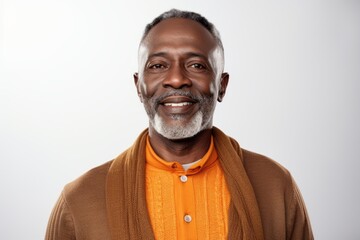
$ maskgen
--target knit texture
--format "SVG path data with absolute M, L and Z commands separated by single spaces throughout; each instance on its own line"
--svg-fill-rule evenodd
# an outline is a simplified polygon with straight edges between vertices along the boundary
M 106 193 L 107 210 L 111 235 L 113 239 L 155 239 L 146 205 L 145 170 L 145 151 L 139 151 L 139 149 L 146 149 L 146 140 L 149 132 L 146 129 L 139 137 L 133 146 L 127 151 L 114 160 L 110 168 L 107 176 Z M 213 131 L 215 147 L 218 151 L 219 161 L 224 172 L 227 185 L 230 193 L 231 199 L 229 210 L 229 226 L 228 239 L 264 239 L 260 215 L 255 195 L 242 163 L 240 146 L 234 140 L 228 137 L 215 127 Z
M 207 152 L 200 161 L 194 164 L 186 171 L 177 162 L 168 162 L 160 158 L 154 151 L 148 141 L 146 149 L 146 192 L 147 204 L 150 218 L 156 239 L 160 240 L 175 239 L 226 239 L 228 228 L 228 210 L 230 199 L 230 195 L 227 188 L 224 175 L 220 166 L 217 153 L 214 146 L 212 139 L 210 146 Z M 184 221 L 184 217 L 187 213 L 192 218 L 189 223 Z M 185 180 L 180 178 L 186 176 Z
M 145 157 L 147 132 L 145 131 L 134 145 L 116 159 L 105 163 L 90 170 L 65 186 L 59 199 L 54 208 L 49 220 L 45 240 L 89 240 L 154 239 L 151 221 L 147 209 L 145 179 Z M 294 180 L 289 172 L 278 163 L 262 155 L 241 148 L 230 138 L 225 136 L 215 128 L 213 134 L 215 146 L 231 199 L 228 214 L 229 221 L 219 222 L 219 225 L 228 223 L 228 239 L 261 239 L 263 234 L 266 240 L 314 240 L 311 226 L 303 200 Z M 243 183 L 250 182 L 257 201 L 252 198 L 253 194 Z M 257 213 L 256 204 L 259 208 L 261 217 L 262 228 L 258 226 L 260 221 Z M 204 218 L 209 214 L 204 212 L 204 216 L 197 212 L 195 218 Z M 216 187 L 210 191 L 207 190 L 205 194 L 221 191 Z M 231 165 L 233 161 L 240 165 L 240 170 Z M 154 191 L 154 198 L 160 192 Z M 207 239 L 202 235 L 200 239 Z M 246 175 L 241 169 L 245 169 Z M 164 234 L 168 234 L 164 228 Z M 209 209 L 209 213 L 214 211 Z M 165 202 L 161 204 L 169 204 Z

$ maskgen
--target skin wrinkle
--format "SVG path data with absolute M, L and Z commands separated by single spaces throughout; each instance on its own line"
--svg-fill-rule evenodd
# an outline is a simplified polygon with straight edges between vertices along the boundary
M 167 19 L 155 26 L 141 42 L 139 46 L 138 55 L 139 72 L 134 75 L 140 99 L 144 104 L 145 109 L 149 117 L 150 127 L 163 136 L 168 139 L 185 139 L 193 136 L 205 129 L 211 129 L 213 115 L 216 105 L 216 100 L 221 101 L 226 84 L 222 87 L 223 71 L 224 59 L 222 48 L 212 35 L 198 23 L 192 20 L 186 19 Z M 191 119 L 186 120 L 187 115 L 175 114 L 170 114 L 170 119 L 176 120 L 178 124 L 169 124 L 158 111 L 162 99 L 172 95 L 185 96 L 192 100 L 199 106 L 196 113 L 192 113 Z M 187 21 L 196 28 L 201 28 L 200 32 L 195 34 L 190 30 L 189 34 L 181 26 L 179 31 L 161 32 L 161 37 L 157 33 L 159 26 L 169 21 Z M 178 74 L 175 76 L 180 78 L 175 81 L 183 81 L 180 89 L 170 90 L 170 92 L 152 91 L 154 83 L 148 79 L 153 79 L 156 81 L 174 81 L 174 79 L 168 79 L 168 74 Z M 187 68 L 188 61 L 190 62 L 204 61 L 206 68 L 204 72 L 193 72 Z M 153 71 L 147 74 L 149 67 L 158 64 L 165 64 L 164 69 Z M 204 88 L 205 84 L 201 83 L 205 78 L 209 83 L 207 86 L 209 92 L 203 92 L 203 90 L 196 87 L 197 85 Z M 204 41 L 208 44 L 203 46 Z M 198 41 L 201 35 L 202 40 Z M 173 73 L 169 71 L 178 71 Z
M 225 61 L 224 60 L 224 53 L 221 47 L 217 43 L 217 45 L 214 49 L 209 55 L 210 55 L 209 60 L 211 66 L 214 71 L 217 80 L 221 79 L 222 72 L 223 74 Z M 140 42 L 138 50 L 138 73 L 139 79 L 142 79 L 143 77 L 144 72 L 146 63 L 149 57 L 149 53 L 147 45 L 150 40 L 148 35 L 144 40 Z

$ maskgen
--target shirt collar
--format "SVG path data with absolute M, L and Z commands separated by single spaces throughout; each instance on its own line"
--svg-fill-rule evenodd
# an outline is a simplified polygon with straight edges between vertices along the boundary
M 156 154 L 151 145 L 148 136 L 146 144 L 146 163 L 156 168 L 161 170 L 165 170 L 170 172 L 183 173 L 185 172 L 181 164 L 177 162 L 166 161 L 161 158 Z M 205 155 L 196 163 L 189 168 L 186 172 L 187 175 L 195 174 L 199 172 L 204 169 L 208 168 L 214 165 L 218 157 L 216 150 L 214 146 L 213 138 L 212 136 L 209 148 Z

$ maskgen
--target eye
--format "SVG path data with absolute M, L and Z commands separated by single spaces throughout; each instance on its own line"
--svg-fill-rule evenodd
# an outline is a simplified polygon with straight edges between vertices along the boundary
M 146 70 L 151 73 L 157 73 L 166 71 L 169 67 L 169 63 L 163 60 L 155 59 L 154 60 L 150 60 L 146 65 Z
M 149 68 L 152 69 L 162 69 L 166 67 L 162 64 L 158 63 L 157 64 L 153 64 L 149 65 Z
M 191 62 L 187 65 L 188 71 L 195 73 L 203 73 L 208 72 L 208 68 L 207 65 L 201 62 L 195 61 L 197 62 Z
M 190 65 L 190 67 L 198 69 L 206 69 L 206 67 L 202 64 L 198 63 L 194 63 Z

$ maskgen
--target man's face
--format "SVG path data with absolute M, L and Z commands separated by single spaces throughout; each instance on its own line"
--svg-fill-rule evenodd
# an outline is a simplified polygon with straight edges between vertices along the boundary
M 228 74 L 222 72 L 222 57 L 220 48 L 212 35 L 202 26 L 193 20 L 178 18 L 173 18 L 162 21 L 153 28 L 142 42 L 139 49 L 139 73 L 134 75 L 135 82 L 139 96 L 149 117 L 150 125 L 150 131 L 154 130 L 168 139 L 182 139 L 192 137 L 202 130 L 212 127 L 212 120 L 217 98 L 220 102 L 227 88 Z

